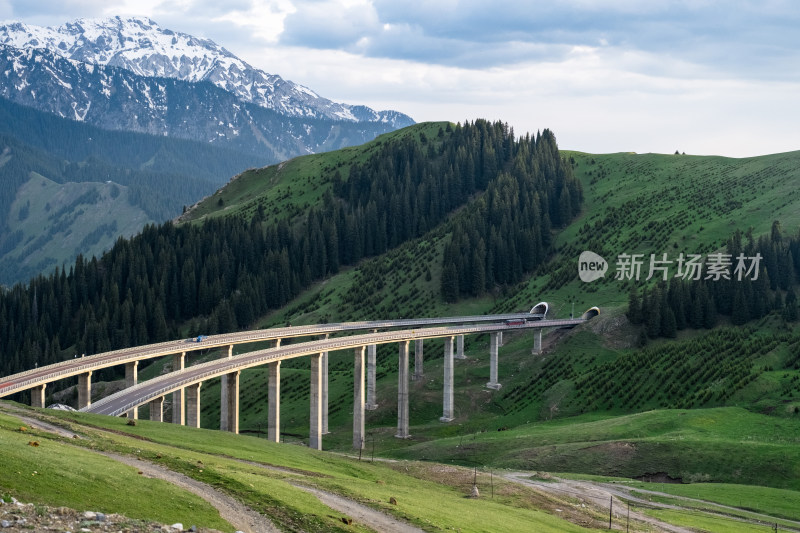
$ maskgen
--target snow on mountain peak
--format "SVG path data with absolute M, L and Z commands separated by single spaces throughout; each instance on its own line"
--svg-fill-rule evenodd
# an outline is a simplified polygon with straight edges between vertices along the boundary
M 397 121 L 398 128 L 413 123 L 409 117 L 395 112 L 362 112 L 363 107 L 337 103 L 321 97 L 312 90 L 255 68 L 209 39 L 201 39 L 191 35 L 161 28 L 155 21 L 145 17 L 116 17 L 101 19 L 79 19 L 54 27 L 42 27 L 16 22 L 0 25 L 0 44 L 23 49 L 42 48 L 66 58 L 89 64 L 105 65 L 126 69 L 140 76 L 174 78 L 191 82 L 207 81 L 235 95 L 237 99 L 277 111 L 288 116 L 321 117 L 351 121 Z

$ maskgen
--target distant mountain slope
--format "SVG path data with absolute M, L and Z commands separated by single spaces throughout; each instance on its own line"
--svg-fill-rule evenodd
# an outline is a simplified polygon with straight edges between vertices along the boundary
M 0 98 L 0 133 L 16 139 L 21 143 L 40 150 L 58 159 L 78 163 L 93 159 L 113 167 L 162 173 L 177 174 L 217 185 L 223 184 L 232 176 L 248 168 L 259 167 L 276 162 L 275 156 L 266 151 L 261 154 L 244 154 L 233 149 L 214 146 L 205 143 L 125 131 L 110 131 L 85 123 L 66 119 Z M 74 175 L 64 179 L 71 181 L 105 181 L 108 177 L 102 176 L 80 178 Z M 155 214 L 155 218 L 171 217 L 178 213 L 173 212 L 166 214 Z M 4 217 L 4 211 L 0 208 L 0 218 Z M 183 203 L 190 202 L 189 198 L 183 198 Z
M 52 269 L 56 265 L 72 262 L 78 254 L 95 255 L 109 248 L 119 236 L 132 236 L 147 223 L 166 220 L 199 197 L 209 194 L 219 185 L 203 178 L 203 171 L 193 175 L 194 166 L 187 163 L 192 153 L 192 143 L 121 132 L 103 138 L 101 130 L 48 115 L 47 139 L 66 147 L 73 143 L 85 143 L 88 150 L 80 161 L 70 161 L 41 149 L 42 141 L 36 148 L 0 131 L 0 285 L 11 285 Z M 1 120 L 9 116 L 0 112 L 0 127 L 20 125 L 18 133 L 29 140 L 37 141 L 35 121 L 23 122 Z M 139 160 L 129 157 L 127 167 L 114 166 L 106 161 L 114 160 L 114 142 L 127 147 L 129 154 L 138 153 Z M 173 146 L 177 143 L 188 145 L 174 151 L 171 158 L 160 143 Z M 97 144 L 93 146 L 91 135 L 99 134 Z M 196 163 L 202 164 L 204 158 L 199 154 Z
M 20 49 L 0 44 L 0 95 L 17 103 L 72 120 L 87 123 L 107 130 L 136 132 L 197 141 L 260 157 L 269 162 L 275 162 L 298 155 L 333 149 L 365 142 L 384 132 L 395 128 L 390 123 L 373 121 L 360 122 L 288 115 L 238 99 L 236 95 L 207 82 L 191 82 L 170 78 L 145 77 L 122 68 L 94 65 L 66 59 L 50 51 L 41 49 Z
M 242 102 L 252 103 L 290 117 L 319 118 L 357 122 L 377 122 L 385 124 L 392 130 L 414 123 L 409 117 L 394 111 L 375 111 L 367 107 L 336 103 L 322 97 L 308 88 L 256 69 L 213 41 L 162 28 L 155 22 L 146 18 L 123 18 L 117 17 L 105 19 L 80 19 L 55 27 L 42 27 L 20 23 L 13 23 L 0 26 L 0 43 L 22 49 L 45 49 L 62 57 L 88 64 L 120 67 L 142 77 L 171 78 L 191 82 L 207 81 L 232 94 Z
M 129 237 L 137 233 L 145 224 L 155 222 L 142 208 L 134 204 L 131 188 L 110 182 L 57 183 L 33 172 L 30 178 L 20 189 L 10 209 L 7 232 L 0 241 L 0 283 L 7 285 L 30 278 L 57 265 L 72 262 L 77 254 L 89 256 L 102 254 L 119 236 Z

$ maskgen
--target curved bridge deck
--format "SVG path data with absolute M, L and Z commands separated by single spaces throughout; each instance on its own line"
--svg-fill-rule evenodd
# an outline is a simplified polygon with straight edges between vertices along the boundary
M 422 350 L 424 340 L 438 338 L 445 339 L 444 360 L 443 423 L 453 420 L 453 375 L 454 359 L 463 358 L 464 335 L 490 334 L 490 378 L 486 388 L 498 389 L 498 351 L 504 331 L 535 329 L 534 351 L 541 350 L 541 333 L 544 328 L 569 328 L 584 322 L 594 315 L 573 319 L 547 320 L 545 308 L 541 314 L 520 313 L 455 317 L 354 322 L 278 328 L 209 336 L 201 339 L 189 339 L 129 348 L 66 361 L 0 379 L 0 397 L 32 388 L 32 405 L 44 408 L 46 383 L 72 376 L 78 375 L 79 408 L 85 412 L 136 418 L 140 406 L 150 404 L 150 419 L 162 421 L 165 396 L 172 394 L 173 422 L 199 428 L 200 408 L 200 387 L 205 380 L 222 377 L 220 429 L 238 432 L 239 404 L 239 374 L 244 369 L 265 365 L 269 366 L 269 438 L 278 442 L 280 433 L 280 364 L 282 360 L 308 356 L 311 361 L 311 416 L 309 446 L 321 449 L 322 434 L 327 433 L 328 376 L 327 371 L 328 351 L 354 350 L 354 396 L 353 447 L 363 447 L 364 409 L 375 409 L 376 345 L 398 342 L 398 438 L 408 438 L 408 418 L 409 344 L 414 341 L 415 377 L 422 377 Z M 91 375 L 94 370 L 123 364 L 126 370 L 126 389 L 91 404 Z M 175 371 L 137 385 L 137 367 L 139 360 L 172 355 Z M 228 347 L 228 357 L 185 368 L 184 363 L 186 352 L 220 347 Z M 274 347 L 233 355 L 234 345 L 275 341 Z M 280 339 L 322 335 L 323 338 L 280 347 Z M 363 331 L 372 332 L 330 338 L 330 334 Z

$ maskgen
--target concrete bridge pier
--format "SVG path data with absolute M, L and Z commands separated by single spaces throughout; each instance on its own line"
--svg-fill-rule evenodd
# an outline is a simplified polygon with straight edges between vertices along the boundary
M 500 336 L 501 332 L 490 333 L 490 380 L 486 385 L 487 388 L 498 390 L 501 388 L 501 384 L 497 382 L 498 376 L 498 349 L 500 341 Z
M 310 355 L 311 368 L 310 399 L 310 421 L 309 448 L 320 450 L 322 449 L 322 353 Z
M 534 341 L 533 354 L 542 354 L 542 328 L 540 328 L 535 331 L 534 336 Z
M 463 360 L 468 358 L 464 354 L 464 335 L 460 335 L 456 337 L 457 344 L 456 345 L 457 349 L 455 359 Z
M 92 371 L 88 371 L 88 372 L 78 375 L 78 410 L 82 409 L 91 405 L 91 379 Z
M 501 331 L 496 333 L 498 334 L 498 347 L 502 347 L 504 345 L 503 338 L 503 332 Z
M 201 411 L 200 406 L 200 390 L 202 382 L 197 383 L 186 387 L 186 425 L 189 427 L 200 428 L 200 415 Z
M 281 340 L 282 339 L 278 338 L 276 339 L 275 340 L 275 348 L 279 348 L 281 345 Z
M 423 366 L 424 362 L 423 353 L 423 340 L 418 338 L 415 342 L 414 354 L 415 358 L 414 363 L 414 373 L 412 377 L 412 381 L 418 381 L 423 379 L 424 375 Z
M 454 396 L 453 391 L 454 369 L 453 342 L 453 337 L 444 337 L 444 357 L 443 414 L 440 418 L 440 422 L 451 422 L 454 418 Z
M 329 404 L 329 378 L 328 367 L 329 355 L 328 350 L 322 353 L 322 434 L 329 434 L 328 420 Z M 329 334 L 325 334 L 323 339 L 327 340 L 329 338 Z
M 153 421 L 163 422 L 163 412 L 164 396 L 162 396 L 149 401 L 150 415 L 150 420 Z
M 185 388 L 174 391 L 172 397 L 172 422 L 181 425 L 185 425 L 185 415 L 184 411 L 185 397 Z M 173 354 L 173 371 L 182 371 L 185 367 L 186 351 L 179 354 Z
M 221 410 L 220 425 L 220 429 L 226 431 L 239 434 L 239 389 L 240 375 L 241 371 L 237 370 L 221 377 L 223 383 L 225 384 L 224 389 L 227 393 L 222 399 L 222 405 L 226 407 Z
M 220 385 L 221 385 L 220 394 L 220 430 L 226 430 L 228 418 L 228 399 L 229 395 L 228 390 L 228 383 L 224 376 L 222 375 Z M 227 359 L 233 358 L 233 344 L 228 347 Z
M 395 437 L 404 439 L 409 437 L 409 381 L 408 377 L 409 365 L 409 341 L 400 341 L 399 346 L 398 385 L 398 430 Z
M 280 369 L 281 361 L 277 361 L 272 363 L 268 363 L 269 374 L 268 389 L 268 440 L 275 442 L 280 442 Z
M 353 418 L 353 448 L 358 450 L 364 448 L 365 432 L 364 380 L 365 378 L 364 358 L 365 346 L 355 348 L 354 365 L 354 395 Z
M 138 361 L 125 363 L 125 387 L 128 388 L 135 386 L 138 382 Z M 135 420 L 138 419 L 138 408 L 134 408 L 126 413 L 127 418 Z
M 375 410 L 378 406 L 376 402 L 376 345 L 372 344 L 367 347 L 367 389 L 366 404 L 365 408 L 368 410 Z
M 47 384 L 42 384 L 31 389 L 31 406 L 35 408 L 45 408 L 45 391 Z

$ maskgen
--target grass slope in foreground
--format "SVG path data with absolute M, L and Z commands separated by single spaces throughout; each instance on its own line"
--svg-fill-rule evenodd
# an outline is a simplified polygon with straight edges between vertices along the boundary
M 178 520 L 233 531 L 210 512 L 207 505 L 171 486 L 138 476 L 135 469 L 118 465 L 94 452 L 109 451 L 138 457 L 213 486 L 266 515 L 281 529 L 311 531 L 368 531 L 363 525 L 346 526 L 341 521 L 341 516 L 299 486 L 313 487 L 344 496 L 429 531 L 456 529 L 466 532 L 495 530 L 500 523 L 505 531 L 577 532 L 600 526 L 602 519 L 578 505 L 494 479 L 495 498 L 469 499 L 473 471 L 445 467 L 447 474 L 416 463 L 375 463 L 224 432 L 188 428 L 169 424 L 141 421 L 135 426 L 127 426 L 124 419 L 82 414 L 31 410 L 32 416 L 43 416 L 80 434 L 82 439 L 68 439 L 33 430 L 19 432 L 22 423 L 9 414 L 0 415 L 0 444 L 4 450 L 4 467 L 0 475 L 0 491 L 30 502 L 63 505 L 124 514 L 131 517 L 171 523 Z M 37 447 L 28 446 L 27 442 L 34 439 L 41 444 Z M 397 505 L 389 504 L 389 498 L 397 498 Z

